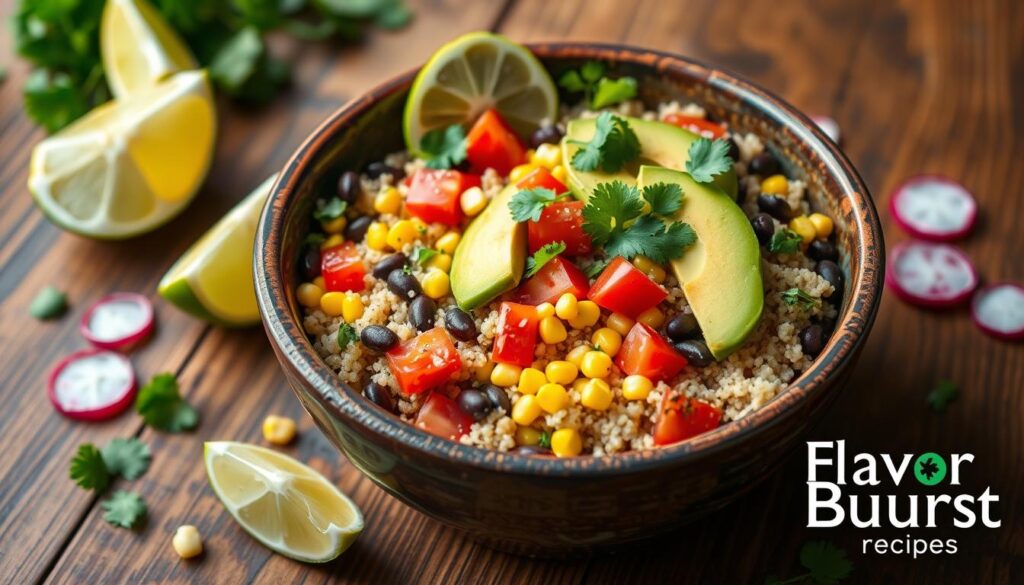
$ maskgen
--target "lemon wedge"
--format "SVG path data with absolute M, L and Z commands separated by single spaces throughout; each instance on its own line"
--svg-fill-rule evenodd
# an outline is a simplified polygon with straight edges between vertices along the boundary
M 145 0 L 107 0 L 102 15 L 100 37 L 102 59 L 108 83 L 114 96 L 119 98 L 154 85 L 176 72 L 198 68 L 197 62 L 183 41 L 155 9 Z
M 121 239 L 149 231 L 169 220 L 186 207 L 206 176 L 214 149 L 216 121 L 210 86 L 204 70 L 178 73 L 162 83 L 123 99 L 108 102 L 37 145 L 32 154 L 28 184 L 37 204 L 49 219 L 65 229 L 85 236 L 104 239 Z
M 261 210 L 276 179 L 276 174 L 266 180 L 234 207 L 185 252 L 160 281 L 158 288 L 159 294 L 186 312 L 215 323 L 233 326 L 243 326 L 259 323 L 259 314 L 255 295 L 252 268 L 254 239 Z
M 262 447 L 243 443 L 223 441 L 204 443 L 204 461 L 210 486 L 232 517 L 254 538 L 273 551 L 299 561 L 320 563 L 332 560 L 346 550 L 357 538 L 364 526 L 362 515 L 358 507 L 333 484 L 313 469 L 284 454 Z

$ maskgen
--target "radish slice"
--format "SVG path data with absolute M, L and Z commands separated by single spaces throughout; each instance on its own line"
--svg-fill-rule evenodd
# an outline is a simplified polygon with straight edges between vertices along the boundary
M 840 144 L 841 134 L 838 123 L 832 117 L 821 115 L 812 115 L 811 118 L 820 129 L 833 140 L 836 144 Z
M 974 295 L 971 308 L 973 318 L 978 327 L 988 334 L 1004 340 L 1017 340 L 1024 339 L 1024 286 L 1014 283 L 1000 283 L 983 288 Z
M 896 222 L 907 232 L 917 238 L 933 241 L 948 241 L 957 239 L 967 235 L 974 225 L 977 215 L 977 205 L 973 196 L 965 187 L 945 177 L 930 175 L 916 177 L 905 183 L 894 192 L 890 200 L 890 210 Z
M 73 353 L 55 366 L 49 377 L 47 390 L 49 398 L 57 410 L 63 415 L 74 419 L 95 421 L 108 419 L 127 409 L 133 402 L 137 387 L 134 371 L 128 359 L 121 354 L 103 349 L 90 348 Z
M 908 302 L 922 306 L 937 308 L 953 306 L 967 299 L 978 283 L 976 272 L 969 258 L 961 250 L 949 245 L 913 241 L 899 244 L 892 250 L 886 272 L 886 281 L 896 294 Z
M 133 347 L 146 339 L 154 330 L 154 314 L 152 305 L 147 298 L 139 294 L 122 292 L 109 295 L 96 302 L 86 311 L 80 323 L 80 332 L 92 345 L 106 349 L 125 349 Z

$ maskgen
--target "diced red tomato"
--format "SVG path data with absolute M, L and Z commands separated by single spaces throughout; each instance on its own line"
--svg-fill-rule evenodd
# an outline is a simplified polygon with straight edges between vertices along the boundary
M 628 375 L 640 374 L 655 382 L 670 379 L 686 367 L 687 361 L 685 357 L 678 352 L 660 335 L 653 329 L 644 323 L 636 322 L 623 341 L 619 351 L 616 356 L 616 362 L 620 369 Z
M 533 363 L 539 320 L 535 306 L 509 302 L 502 302 L 499 313 L 498 332 L 493 345 L 492 358 L 495 362 L 512 364 L 527 367 Z
M 341 245 L 324 250 L 321 254 L 321 273 L 324 279 L 326 291 L 362 291 L 365 287 L 365 277 L 367 270 L 354 243 L 350 242 L 345 242 Z
M 588 297 L 603 308 L 633 317 L 658 304 L 668 296 L 668 292 L 623 257 L 616 257 L 601 273 L 591 288 Z
M 389 366 L 402 392 L 407 395 L 417 394 L 443 384 L 461 369 L 461 358 L 445 330 L 439 327 L 435 327 L 389 350 L 386 355 Z
M 456 440 L 468 432 L 473 422 L 472 418 L 461 411 L 453 400 L 435 391 L 425 401 L 421 407 L 414 422 L 415 426 L 432 434 L 446 438 Z
M 528 189 L 543 188 L 551 190 L 557 195 L 568 192 L 568 188 L 560 181 L 553 176 L 545 167 L 539 167 L 525 176 L 516 183 L 516 187 L 524 190 Z
M 535 306 L 545 302 L 555 304 L 560 296 L 565 293 L 571 293 L 579 299 L 586 299 L 589 287 L 589 281 L 586 275 L 571 262 L 559 256 L 551 260 L 546 264 L 533 276 L 520 285 L 513 296 L 516 302 Z
M 681 127 L 702 136 L 709 137 L 713 139 L 722 138 L 726 133 L 726 128 L 721 125 L 711 122 L 702 118 L 678 114 L 671 114 L 665 117 L 664 122 Z
M 492 168 L 504 177 L 516 166 L 527 162 L 526 147 L 495 109 L 488 109 L 478 118 L 466 137 L 466 158 L 475 170 L 482 173 L 488 168 Z
M 583 222 L 582 211 L 585 204 L 581 201 L 554 202 L 545 208 L 538 222 L 527 221 L 529 252 L 534 253 L 544 245 L 554 242 L 565 242 L 567 255 L 578 256 L 586 255 L 592 252 L 592 242 L 590 237 L 583 229 Z
M 656 445 L 669 445 L 685 440 L 716 428 L 720 425 L 723 414 L 721 410 L 703 401 L 672 392 L 666 392 L 663 398 L 654 430 L 654 440 Z
M 441 223 L 456 227 L 464 217 L 459 203 L 462 192 L 471 187 L 481 185 L 480 176 L 453 170 L 439 170 L 423 168 L 416 171 L 411 182 L 405 203 L 405 208 L 412 215 L 428 223 Z

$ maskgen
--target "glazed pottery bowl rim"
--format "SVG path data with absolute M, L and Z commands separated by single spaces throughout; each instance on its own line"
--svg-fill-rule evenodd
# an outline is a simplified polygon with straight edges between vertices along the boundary
M 280 359 L 286 359 L 331 416 L 369 429 L 379 440 L 388 438 L 406 446 L 425 458 L 440 458 L 457 464 L 506 473 L 559 477 L 587 477 L 627 473 L 651 467 L 669 466 L 710 456 L 787 419 L 787 415 L 816 393 L 837 390 L 835 380 L 854 359 L 875 318 L 881 296 L 883 264 L 882 232 L 875 207 L 861 178 L 844 154 L 809 118 L 773 94 L 748 81 L 702 63 L 670 53 L 618 44 L 579 42 L 555 42 L 526 44 L 541 59 L 593 59 L 630 64 L 650 69 L 652 75 L 692 79 L 718 92 L 727 92 L 795 134 L 793 138 L 811 149 L 826 173 L 845 190 L 838 194 L 851 209 L 853 240 L 851 255 L 858 255 L 857 271 L 851 275 L 850 298 L 825 349 L 802 374 L 763 406 L 741 418 L 685 442 L 644 451 L 630 451 L 609 455 L 566 458 L 526 456 L 465 445 L 427 433 L 371 404 L 357 390 L 342 383 L 316 353 L 288 302 L 281 257 L 284 231 L 284 221 L 312 167 L 334 136 L 371 111 L 384 98 L 408 89 L 420 67 L 415 68 L 382 83 L 337 109 L 301 144 L 280 173 L 259 219 L 254 256 L 254 273 L 261 318 Z

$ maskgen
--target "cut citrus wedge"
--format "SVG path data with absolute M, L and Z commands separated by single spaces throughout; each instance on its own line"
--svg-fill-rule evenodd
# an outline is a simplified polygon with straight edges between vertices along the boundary
M 159 294 L 186 312 L 215 323 L 233 326 L 244 326 L 260 322 L 252 273 L 253 246 L 260 213 L 277 176 L 273 174 L 233 208 L 188 249 L 161 279 L 158 288 Z
M 52 221 L 65 229 L 85 236 L 106 239 L 125 238 L 151 230 L 167 221 L 185 208 L 204 180 L 213 156 L 216 121 L 210 86 L 204 70 L 178 73 L 162 83 L 124 99 L 112 101 L 99 107 L 63 130 L 39 143 L 33 152 L 28 184 L 38 206 Z
M 210 486 L 230 514 L 251 536 L 273 551 L 299 561 L 318 563 L 333 560 L 348 548 L 362 531 L 364 523 L 360 509 L 332 483 L 313 469 L 288 456 L 266 448 L 243 443 L 223 441 L 204 443 L 204 460 Z
M 470 124 L 487 109 L 495 108 L 521 136 L 526 137 L 544 121 L 553 122 L 557 117 L 558 100 L 555 85 L 544 67 L 529 50 L 499 35 L 483 32 L 474 32 L 455 39 L 439 49 L 419 72 L 411 88 L 407 99 L 403 122 L 406 145 L 410 151 L 419 154 L 421 139 L 428 131 L 456 124 Z
M 102 59 L 108 83 L 114 96 L 120 98 L 140 90 L 151 87 L 175 72 L 199 68 L 197 62 L 183 41 L 156 10 L 145 0 L 108 0 L 104 8 L 101 25 L 100 38 Z

